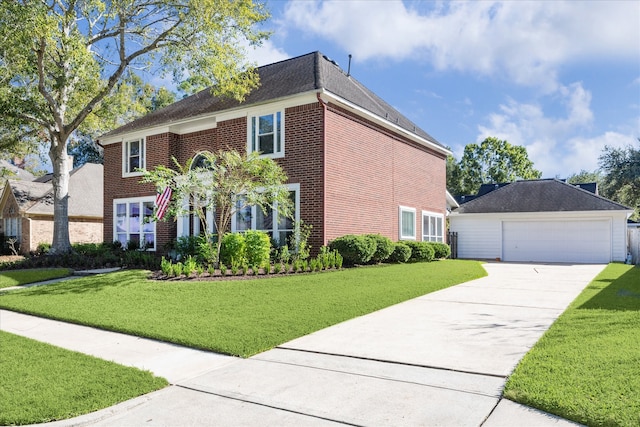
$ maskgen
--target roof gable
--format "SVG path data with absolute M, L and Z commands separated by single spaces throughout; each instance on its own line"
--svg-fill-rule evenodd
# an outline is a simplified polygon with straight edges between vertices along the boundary
M 208 89 L 188 97 L 109 132 L 101 138 L 107 138 L 145 130 L 150 128 L 169 125 L 173 123 L 244 106 L 250 106 L 299 94 L 325 90 L 403 129 L 444 148 L 444 146 L 351 76 L 347 75 L 337 64 L 319 52 L 315 52 L 260 67 L 256 70 L 260 77 L 260 86 L 251 92 L 242 103 L 229 98 L 214 97 Z
M 554 212 L 616 210 L 630 210 L 630 208 L 607 199 L 575 186 L 556 179 L 516 181 L 478 197 L 462 205 L 455 212 L 462 213 L 505 213 L 528 212 Z

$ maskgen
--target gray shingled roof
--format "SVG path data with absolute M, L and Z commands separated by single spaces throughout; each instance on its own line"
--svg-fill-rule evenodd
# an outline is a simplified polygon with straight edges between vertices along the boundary
M 454 212 L 461 213 L 490 213 L 545 212 L 584 211 L 613 210 L 630 210 L 632 209 L 572 185 L 556 179 L 517 181 L 474 199 L 462 205 Z
M 418 136 L 443 147 L 440 143 L 351 76 L 347 75 L 338 65 L 319 52 L 315 52 L 257 68 L 260 79 L 260 87 L 251 92 L 243 103 L 227 98 L 213 97 L 209 90 L 202 91 L 105 134 L 102 138 L 120 135 L 170 123 L 243 106 L 248 106 L 294 95 L 323 89 L 348 101 Z

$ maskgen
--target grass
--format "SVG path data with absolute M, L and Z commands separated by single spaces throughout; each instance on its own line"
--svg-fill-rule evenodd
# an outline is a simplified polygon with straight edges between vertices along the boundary
M 0 289 L 9 287 L 16 286 L 68 276 L 73 272 L 66 268 L 54 268 L 52 269 L 36 269 L 18 270 L 4 271 L 0 272 Z
M 102 409 L 143 394 L 166 387 L 167 382 L 164 378 L 153 377 L 151 373 L 119 365 L 99 359 L 0 331 L 0 406 L 0 425 L 18 425 L 47 422 L 64 419 Z
M 0 296 L 0 307 L 13 310 L 97 327 L 223 353 L 247 357 L 269 349 L 280 344 L 331 325 L 425 294 L 486 275 L 480 263 L 474 261 L 447 260 L 438 262 L 366 267 L 333 272 L 233 281 L 152 281 L 147 279 L 148 271 L 128 270 L 41 287 L 15 291 Z
M 506 398 L 591 426 L 640 426 L 640 268 L 619 264 L 610 264 L 599 276 L 595 278 L 523 359 L 507 382 L 504 393 Z

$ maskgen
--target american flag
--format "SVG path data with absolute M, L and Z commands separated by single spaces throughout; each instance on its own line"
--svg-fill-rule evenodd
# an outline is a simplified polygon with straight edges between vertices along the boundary
M 168 186 L 166 186 L 162 193 L 158 193 L 155 203 L 156 207 L 156 215 L 155 213 L 156 220 L 161 220 L 164 216 L 168 207 L 171 197 L 172 192 L 171 188 Z

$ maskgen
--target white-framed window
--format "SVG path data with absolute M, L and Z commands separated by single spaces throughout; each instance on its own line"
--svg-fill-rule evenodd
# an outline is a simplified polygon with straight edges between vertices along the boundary
M 142 174 L 135 169 L 144 169 L 146 164 L 145 159 L 145 140 L 141 138 L 123 142 L 123 176 L 138 176 Z
M 196 207 L 194 201 L 186 199 L 182 201 L 184 209 L 190 212 L 188 215 L 181 216 L 177 218 L 177 236 L 179 237 L 204 235 L 205 229 L 205 225 L 201 223 L 200 216 L 195 211 Z M 204 154 L 206 152 L 201 152 L 195 155 L 191 164 L 191 169 L 201 168 L 206 169 L 212 168 Z M 214 231 L 214 209 L 209 209 L 202 205 L 199 209 L 203 212 L 206 220 L 206 226 L 210 233 Z
M 284 114 L 281 110 L 277 112 L 261 115 L 250 116 L 248 123 L 248 152 L 259 152 L 266 157 L 277 158 L 284 157 Z
M 403 206 L 399 206 L 399 240 L 416 240 L 416 210 L 417 209 Z
M 137 242 L 138 247 L 154 251 L 156 250 L 156 222 L 153 220 L 155 197 L 151 196 L 149 197 L 143 197 L 127 199 L 114 199 L 113 220 L 113 240 L 118 241 L 125 247 L 129 246 L 129 242 Z
M 439 242 L 444 242 L 444 215 L 432 212 L 422 211 L 422 241 Z
M 300 203 L 300 184 L 287 184 L 294 209 L 293 219 L 278 215 L 277 204 L 273 210 L 269 208 L 264 213 L 261 208 L 254 206 L 248 206 L 236 211 L 236 213 L 232 218 L 232 232 L 242 232 L 248 230 L 258 230 L 265 231 L 276 242 L 280 245 L 288 244 L 290 236 L 294 234 L 294 230 L 295 222 L 299 221 Z M 244 204 L 240 195 L 237 202 L 240 205 Z
M 4 219 L 4 233 L 6 238 L 15 238 L 19 240 L 21 236 L 21 222 L 19 217 L 9 217 Z

